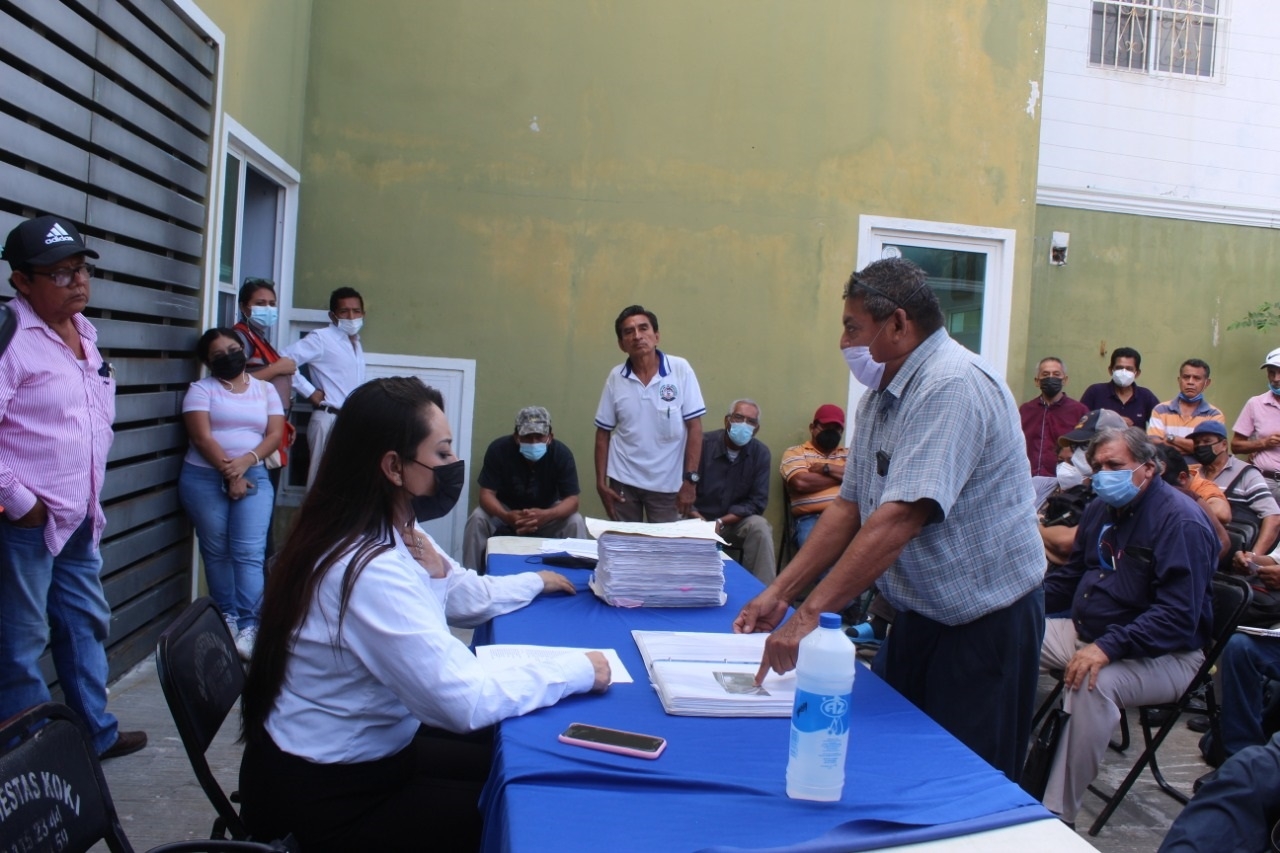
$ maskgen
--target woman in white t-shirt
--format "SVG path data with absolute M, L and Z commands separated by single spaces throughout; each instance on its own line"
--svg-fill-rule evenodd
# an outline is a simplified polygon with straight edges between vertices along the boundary
M 579 693 L 607 689 L 609 665 L 597 651 L 490 672 L 449 629 L 449 624 L 471 626 L 524 606 L 542 592 L 575 592 L 567 578 L 548 570 L 501 577 L 477 575 L 446 556 L 416 522 L 446 516 L 457 501 L 465 478 L 464 462 L 456 459 L 440 393 L 414 378 L 396 377 L 368 381 L 349 396 L 337 417 L 317 473 L 267 583 L 260 631 L 242 703 L 245 750 L 240 773 L 242 816 L 255 838 L 278 838 L 292 832 L 305 851 L 476 850 L 481 835 L 477 801 L 491 762 L 487 727 Z
M 264 550 L 275 495 L 262 461 L 278 447 L 285 426 L 280 398 L 271 385 L 247 374 L 243 347 L 233 329 L 213 328 L 202 335 L 196 346 L 196 356 L 212 375 L 191 384 L 182 404 L 190 444 L 179 478 L 179 499 L 196 528 L 209 592 L 220 607 L 242 656 L 248 659 L 257 634 L 258 614 L 264 582 Z

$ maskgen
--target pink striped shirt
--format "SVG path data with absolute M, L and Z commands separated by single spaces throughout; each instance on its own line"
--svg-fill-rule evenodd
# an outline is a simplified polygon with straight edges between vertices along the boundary
M 47 505 L 49 518 L 44 531 L 45 544 L 56 556 L 87 516 L 92 513 L 94 545 L 99 541 L 106 521 L 99 500 L 105 475 L 107 457 L 113 438 L 115 380 L 96 348 L 97 329 L 79 313 L 72 318 L 80 336 L 86 358 L 82 362 L 19 294 L 9 304 L 19 323 L 9 347 L 0 359 L 0 504 L 11 520 L 24 516 L 35 506 L 37 497 Z

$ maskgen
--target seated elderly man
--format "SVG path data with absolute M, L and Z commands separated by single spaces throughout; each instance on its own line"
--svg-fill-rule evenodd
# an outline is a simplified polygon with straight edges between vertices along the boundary
M 771 465 L 770 449 L 754 437 L 760 428 L 760 409 L 754 401 L 740 398 L 734 402 L 724 420 L 725 428 L 703 434 L 700 465 L 694 480 L 696 487 L 693 515 L 716 523 L 716 531 L 732 545 L 743 548 L 743 566 L 766 584 L 775 577 L 772 528 L 762 515 L 767 506 Z
M 578 511 L 580 490 L 574 457 L 568 447 L 554 438 L 549 412 L 544 407 L 530 406 L 520 410 L 516 417 L 514 433 L 496 438 L 487 449 L 479 477 L 480 492 L 479 505 L 467 521 L 464 536 L 463 565 L 484 573 L 488 537 L 495 535 L 511 535 L 556 538 L 587 538 L 586 526 Z
M 1057 438 L 1060 460 L 1056 472 L 1056 488 L 1040 505 L 1038 512 L 1041 536 L 1049 567 L 1065 563 L 1072 552 L 1078 526 L 1085 510 L 1095 497 L 1091 484 L 1092 470 L 1086 458 L 1086 450 L 1089 443 L 1101 429 L 1123 429 L 1127 426 L 1119 415 L 1109 410 L 1096 410 L 1087 413 L 1072 429 Z
M 1250 550 L 1269 551 L 1275 546 L 1277 534 L 1280 530 L 1280 509 L 1265 480 L 1257 468 L 1232 456 L 1228 443 L 1225 425 L 1217 421 L 1204 421 L 1194 428 L 1187 438 L 1192 442 L 1194 458 L 1199 464 L 1198 474 L 1218 485 L 1224 493 L 1228 502 L 1242 520 L 1253 522 L 1259 532 L 1250 540 L 1243 532 L 1236 534 L 1234 565 L 1236 569 L 1244 569 L 1242 553 Z M 1224 563 L 1219 568 L 1230 569 L 1231 563 Z
M 1072 825 L 1085 791 L 1094 778 L 1123 708 L 1175 700 L 1190 682 L 1201 662 L 1212 628 L 1211 580 L 1219 545 L 1205 514 L 1193 500 L 1161 479 L 1154 445 L 1139 428 L 1099 431 L 1086 454 L 1093 470 L 1092 485 L 1098 497 L 1086 510 L 1068 563 L 1049 572 L 1044 583 L 1046 613 L 1070 612 L 1070 618 L 1047 618 L 1041 654 L 1042 668 L 1064 670 L 1064 709 L 1070 714 L 1049 774 L 1044 806 Z
M 824 509 L 833 503 L 839 492 L 849 451 L 841 442 L 845 424 L 845 414 L 839 406 L 832 404 L 823 404 L 816 411 L 809 427 L 811 440 L 786 450 L 779 466 L 794 518 L 794 543 L 797 548 L 802 547 Z

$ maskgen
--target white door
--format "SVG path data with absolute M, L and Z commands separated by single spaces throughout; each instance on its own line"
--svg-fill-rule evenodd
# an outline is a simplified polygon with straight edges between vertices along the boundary
M 1015 231 L 1007 229 L 870 216 L 861 216 L 857 268 L 861 269 L 875 260 L 901 257 L 920 265 L 928 275 L 930 285 L 938 297 L 948 332 L 958 342 L 981 355 L 1003 376 L 1007 371 Z M 849 395 L 849 411 L 853 412 L 866 388 L 851 377 Z

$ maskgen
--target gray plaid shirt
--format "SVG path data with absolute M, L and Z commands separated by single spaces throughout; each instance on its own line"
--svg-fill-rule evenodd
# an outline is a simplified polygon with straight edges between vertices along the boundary
M 943 328 L 919 344 L 884 391 L 868 391 L 858 405 L 853 443 L 840 497 L 857 503 L 864 523 L 883 502 L 933 500 L 940 510 L 876 583 L 895 609 L 913 611 L 947 625 L 962 625 L 1013 603 L 1041 585 L 1046 562 L 1037 526 L 1032 485 L 1015 401 L 1001 378 L 982 359 L 952 340 Z

